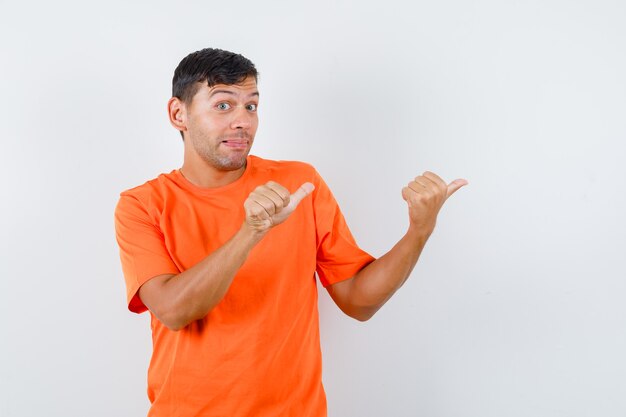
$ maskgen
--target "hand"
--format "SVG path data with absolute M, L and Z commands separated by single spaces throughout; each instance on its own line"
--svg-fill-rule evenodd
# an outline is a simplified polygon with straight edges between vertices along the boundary
M 244 203 L 244 207 L 246 216 L 245 221 L 248 226 L 255 232 L 264 233 L 285 221 L 296 208 L 300 202 L 314 190 L 314 185 L 308 182 L 303 184 L 292 194 L 283 186 L 270 180 L 269 182 L 256 188 L 248 197 Z
M 434 229 L 438 213 L 445 202 L 451 195 L 463 186 L 468 184 L 467 180 L 461 179 L 454 180 L 450 184 L 446 184 L 441 178 L 432 172 L 426 171 L 408 184 L 402 191 L 402 197 L 407 202 L 409 209 L 410 227 L 428 235 L 430 235 Z

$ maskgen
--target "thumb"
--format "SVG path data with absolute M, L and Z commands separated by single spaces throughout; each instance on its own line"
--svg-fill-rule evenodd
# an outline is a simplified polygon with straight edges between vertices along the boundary
M 295 192 L 290 195 L 289 207 L 295 209 L 300 202 L 306 197 L 311 194 L 315 187 L 312 183 L 306 182 L 299 187 Z
M 464 179 L 457 179 L 453 181 L 448 185 L 446 200 L 448 198 L 458 190 L 462 187 L 468 184 L 468 181 Z

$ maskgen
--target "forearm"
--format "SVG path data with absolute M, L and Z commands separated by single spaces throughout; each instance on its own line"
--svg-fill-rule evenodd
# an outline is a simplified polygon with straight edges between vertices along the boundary
M 228 290 L 237 272 L 245 262 L 251 250 L 262 238 L 265 233 L 258 233 L 243 225 L 239 231 L 227 242 L 195 265 L 182 273 L 169 277 L 163 281 L 157 290 L 159 299 L 158 308 L 151 309 L 159 319 L 168 327 L 174 330 L 180 329 L 192 322 L 206 316 L 222 299 Z
M 391 250 L 362 269 L 350 280 L 345 284 L 345 288 L 336 288 L 346 293 L 344 297 L 334 297 L 334 289 L 328 290 L 335 300 L 345 300 L 339 306 L 347 315 L 362 321 L 366 320 L 372 317 L 404 283 L 410 275 L 425 245 L 430 233 L 410 228 L 408 232 L 398 241 Z
M 458 179 L 447 185 L 442 179 L 432 172 L 426 171 L 408 184 L 402 191 L 403 198 L 407 203 L 409 210 L 409 229 L 400 241 L 386 254 L 361 270 L 351 279 L 331 285 L 328 289 L 329 293 L 338 306 L 348 315 L 356 319 L 363 321 L 371 318 L 386 301 L 399 289 L 409 276 L 436 224 L 437 215 L 445 201 L 460 188 L 467 184 L 466 180 Z

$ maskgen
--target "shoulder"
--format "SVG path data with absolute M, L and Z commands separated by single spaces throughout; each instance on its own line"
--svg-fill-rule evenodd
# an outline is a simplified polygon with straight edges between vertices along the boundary
M 120 196 L 133 196 L 139 198 L 144 198 L 156 194 L 162 193 L 167 190 L 172 188 L 178 181 L 176 178 L 176 172 L 175 170 L 168 173 L 163 173 L 153 179 L 149 180 L 142 184 L 132 188 L 125 190 L 120 193 Z
M 140 185 L 121 192 L 118 204 L 117 211 L 122 210 L 129 206 L 142 207 L 144 211 L 149 211 L 153 207 L 162 205 L 167 195 L 171 193 L 172 189 L 176 187 L 175 171 L 171 171 L 173 172 L 161 174 L 157 177 L 148 181 Z

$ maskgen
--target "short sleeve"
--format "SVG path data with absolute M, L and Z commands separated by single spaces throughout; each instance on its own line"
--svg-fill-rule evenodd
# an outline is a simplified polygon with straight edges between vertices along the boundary
M 115 221 L 116 237 L 120 250 L 121 263 L 126 285 L 128 306 L 129 310 L 138 313 L 145 312 L 147 308 L 138 296 L 138 290 L 143 284 L 153 277 L 164 274 L 176 274 L 180 272 L 172 260 L 165 246 L 163 235 L 157 224 L 151 219 L 144 204 L 132 195 L 122 193 L 115 211 Z
M 314 181 L 313 203 L 315 215 L 317 246 L 317 263 L 316 270 L 321 282 L 325 287 L 352 277 L 365 266 L 374 260 L 372 256 L 358 247 L 347 225 L 344 217 L 336 201 L 329 188 L 317 172 Z

